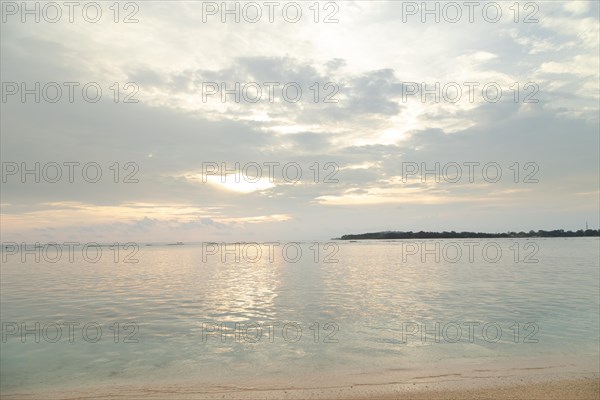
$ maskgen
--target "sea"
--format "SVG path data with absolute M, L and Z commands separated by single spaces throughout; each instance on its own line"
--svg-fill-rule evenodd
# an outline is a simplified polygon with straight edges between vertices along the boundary
M 2 327 L 0 350 L 0 391 L 4 394 L 114 386 L 193 383 L 208 388 L 237 387 L 316 386 L 335 381 L 350 384 L 399 371 L 414 377 L 441 369 L 460 375 L 461 371 L 490 371 L 494 365 L 577 366 L 584 372 L 599 372 L 600 246 L 599 238 L 524 238 L 506 239 L 383 240 L 238 243 L 137 244 L 15 246 L 3 243 L 0 273 L 0 312 Z

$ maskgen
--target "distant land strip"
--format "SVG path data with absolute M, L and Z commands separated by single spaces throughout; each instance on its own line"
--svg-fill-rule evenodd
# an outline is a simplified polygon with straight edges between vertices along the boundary
M 544 238 L 561 237 L 596 237 L 600 236 L 600 230 L 586 229 L 587 230 L 567 231 L 559 229 L 549 231 L 543 230 L 524 232 L 491 233 L 475 232 L 461 232 L 449 231 L 437 232 L 387 231 L 357 234 L 350 234 L 344 235 L 339 238 L 334 238 L 331 240 L 353 240 L 376 239 L 449 239 L 472 238 L 536 238 L 540 237 Z

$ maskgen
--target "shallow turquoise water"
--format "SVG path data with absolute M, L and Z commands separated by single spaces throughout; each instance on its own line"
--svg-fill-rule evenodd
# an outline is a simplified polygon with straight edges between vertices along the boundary
M 558 239 L 521 239 L 336 242 L 326 248 L 321 242 L 318 255 L 313 243 L 301 243 L 302 257 L 296 257 L 293 245 L 284 258 L 280 246 L 274 250 L 272 263 L 265 245 L 262 257 L 254 262 L 253 248 L 241 253 L 239 264 L 230 253 L 225 261 L 201 245 L 169 246 L 140 246 L 136 263 L 125 263 L 121 252 L 116 263 L 107 247 L 98 263 L 86 262 L 76 250 L 73 263 L 64 254 L 57 263 L 7 255 L 1 266 L 1 308 L 2 330 L 0 380 L 3 392 L 96 385 L 118 385 L 179 380 L 211 385 L 269 380 L 296 383 L 309 376 L 338 376 L 449 363 L 547 357 L 598 356 L 600 299 L 599 256 L 600 241 L 596 238 Z

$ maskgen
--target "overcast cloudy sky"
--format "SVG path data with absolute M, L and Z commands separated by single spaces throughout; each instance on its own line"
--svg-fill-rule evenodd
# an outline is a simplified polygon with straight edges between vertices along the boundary
M 118 16 L 110 1 L 98 3 L 103 13 L 95 24 L 95 6 L 74 8 L 71 23 L 67 7 L 58 1 L 63 15 L 57 23 L 56 8 L 40 6 L 40 23 L 20 9 L 22 3 L 2 2 L 1 60 L 2 76 L 2 241 L 135 241 L 320 240 L 351 233 L 386 230 L 472 230 L 492 232 L 549 229 L 599 228 L 599 10 L 597 1 L 500 2 L 502 15 L 492 6 L 469 9 L 461 3 L 439 2 L 440 20 L 421 12 L 420 3 L 372 1 L 306 2 L 296 23 L 296 6 L 280 1 L 269 22 L 269 9 L 262 3 L 239 3 L 240 21 L 228 14 L 222 23 L 219 3 L 157 1 L 120 3 Z M 93 184 L 82 178 L 81 166 L 93 162 L 100 166 L 103 178 Z M 82 98 L 82 87 L 92 81 L 102 89 L 102 97 L 95 104 Z M 237 184 L 235 174 L 215 176 L 213 166 L 246 167 Z M 433 169 L 440 162 L 440 183 L 430 174 L 424 183 L 413 167 Z M 31 173 L 22 183 L 21 168 L 33 169 L 40 162 L 40 184 Z M 233 91 L 240 82 L 240 102 L 230 92 L 222 102 L 219 84 Z M 421 83 L 431 90 L 439 82 L 441 97 L 419 93 Z M 40 82 L 40 103 L 32 93 L 22 97 L 22 89 L 32 89 Z M 62 178 L 54 184 L 55 163 L 62 165 Z M 76 82 L 71 103 L 64 82 Z M 76 162 L 72 184 L 68 178 L 68 162 Z M 62 97 L 52 104 L 58 86 L 62 86 Z M 261 165 L 262 178 L 255 177 L 256 163 Z M 95 97 L 94 85 L 88 85 L 87 96 Z M 462 167 L 462 176 L 456 179 L 456 164 Z M 299 166 L 303 177 L 294 180 Z M 494 183 L 498 168 L 503 175 Z

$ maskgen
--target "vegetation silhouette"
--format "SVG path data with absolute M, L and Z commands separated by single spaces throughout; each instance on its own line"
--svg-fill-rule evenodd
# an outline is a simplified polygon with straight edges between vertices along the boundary
M 595 230 L 591 229 L 572 231 L 566 231 L 562 229 L 548 231 L 543 230 L 524 232 L 491 233 L 475 232 L 458 232 L 452 231 L 434 232 L 390 231 L 356 234 L 348 234 L 334 240 L 353 240 L 376 239 L 445 239 L 490 238 L 535 238 L 574 237 L 596 237 L 600 236 L 600 230 Z

